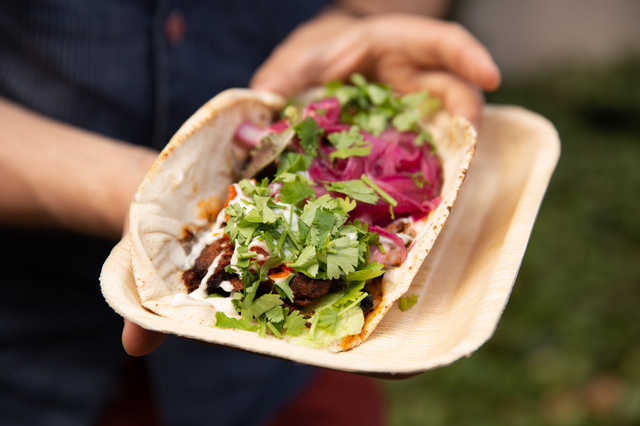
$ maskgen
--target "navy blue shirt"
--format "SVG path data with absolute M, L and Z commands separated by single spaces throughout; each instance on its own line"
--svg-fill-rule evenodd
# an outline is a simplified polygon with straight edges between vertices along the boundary
M 318 13 L 327 1 L 191 0 L 24 0 L 0 2 L 0 95 L 52 118 L 128 142 L 161 149 L 183 122 L 205 102 L 223 89 L 246 86 L 255 70 L 294 27 Z M 0 424 L 90 424 L 102 408 L 115 381 L 124 353 L 119 342 L 123 320 L 111 311 L 100 295 L 98 280 L 101 266 L 116 241 L 108 241 L 62 231 L 0 227 L 0 393 Z M 167 339 L 166 344 L 148 358 L 167 424 L 222 424 L 226 421 L 247 424 L 260 421 L 302 383 L 309 370 L 286 363 L 224 350 L 177 339 Z M 253 365 L 254 382 L 240 375 L 242 369 L 228 366 Z M 270 390 L 259 400 L 256 395 L 264 388 Z M 218 406 L 223 403 L 228 408 L 223 413 Z

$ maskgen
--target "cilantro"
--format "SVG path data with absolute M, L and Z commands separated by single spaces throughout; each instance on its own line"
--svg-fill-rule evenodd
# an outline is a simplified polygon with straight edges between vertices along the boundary
M 276 281 L 275 284 L 276 291 L 279 293 L 282 298 L 286 297 L 290 301 L 292 302 L 294 298 L 294 294 L 289 285 L 289 283 L 295 275 L 292 272 L 285 280 L 281 281 Z
M 288 266 L 295 270 L 303 273 L 308 276 L 312 277 L 316 276 L 319 269 L 319 264 L 316 255 L 316 249 L 314 245 L 310 245 L 305 247 L 300 254 L 295 262 L 289 264 Z
M 259 281 L 254 281 L 251 285 L 247 286 L 245 284 L 244 297 L 242 300 L 238 300 L 236 305 L 239 310 L 242 311 L 244 317 L 248 317 L 243 313 L 250 308 L 255 298 L 259 285 Z M 246 284 L 244 278 L 242 282 Z M 253 318 L 249 315 L 249 319 Z
M 274 307 L 282 305 L 283 301 L 281 300 L 279 295 L 275 294 L 265 294 L 254 300 L 248 310 L 248 315 L 243 315 L 246 317 L 253 317 L 257 318 Z
M 307 117 L 304 121 L 298 123 L 293 127 L 299 140 L 300 145 L 306 154 L 313 157 L 317 156 L 319 147 L 319 137 L 324 133 L 324 129 L 318 128 L 317 122 L 311 117 Z
M 316 212 L 318 208 L 318 202 L 317 201 L 313 202 L 309 202 L 305 204 L 302 214 L 299 217 L 299 223 L 301 222 L 307 225 L 307 226 L 311 226 L 315 217 Z
M 398 113 L 392 120 L 392 124 L 397 130 L 401 132 L 413 130 L 417 130 L 417 124 L 420 119 L 420 112 L 415 109 Z
M 261 232 L 262 241 L 263 240 L 267 246 L 267 247 L 272 253 L 275 249 L 274 238 L 274 234 L 270 233 L 272 232 L 267 232 L 263 230 Z
M 297 237 L 297 233 L 293 231 L 292 230 L 289 223 L 284 216 L 283 213 L 280 213 L 281 223 L 284 228 L 285 228 L 285 232 L 290 241 L 294 244 L 296 249 L 299 251 L 303 249 L 302 245 L 298 238 Z
M 256 204 L 256 210 L 259 215 L 261 213 L 262 223 L 274 223 L 278 217 L 268 205 L 269 201 L 272 201 L 271 198 L 256 195 L 253 198 Z
M 329 182 L 324 185 L 327 190 L 344 194 L 355 200 L 370 204 L 376 204 L 379 199 L 375 191 L 364 183 L 360 178 L 356 180 L 354 180 L 335 182 Z
M 354 156 L 366 156 L 370 154 L 371 150 L 371 145 L 363 140 L 363 137 L 358 126 L 353 125 L 348 131 L 342 131 L 338 133 L 331 133 L 327 138 L 336 148 L 336 150 L 330 153 L 330 160 L 332 161 L 336 158 L 348 158 Z
M 399 302 L 399 307 L 401 311 L 405 311 L 407 310 L 417 303 L 418 299 L 418 295 L 414 294 L 411 295 L 406 297 L 400 297 Z
M 249 179 L 243 179 L 237 184 L 239 184 L 241 191 L 245 194 L 250 196 L 252 195 L 256 192 L 254 186 Z
M 401 96 L 395 95 L 389 86 L 381 84 L 368 82 L 361 74 L 353 74 L 351 80 L 354 86 L 348 86 L 338 82 L 332 82 L 326 86 L 326 96 L 336 96 L 342 107 L 340 120 L 346 124 L 356 124 L 364 130 L 378 137 L 388 127 L 391 119 L 391 125 L 399 131 L 411 131 L 416 133 L 414 144 L 421 147 L 426 141 L 434 148 L 431 136 L 422 123 L 422 119 L 442 107 L 439 99 L 431 96 L 425 91 Z
M 221 328 L 227 328 L 245 330 L 254 332 L 258 330 L 257 326 L 251 323 L 251 321 L 245 318 L 239 318 L 241 319 L 227 317 L 224 313 L 220 312 L 216 312 L 215 316 L 216 318 L 215 326 Z
M 280 331 L 277 326 L 273 323 L 271 322 L 267 322 L 266 324 L 269 329 L 276 338 L 281 339 L 282 337 L 282 335 Z
M 420 172 L 410 173 L 406 173 L 413 181 L 416 186 L 421 189 L 423 188 L 425 184 L 430 187 L 431 183 L 429 180 L 427 180 L 423 172 L 419 171 Z
M 306 321 L 300 313 L 300 312 L 296 310 L 292 310 L 286 317 L 283 324 L 283 328 L 286 330 L 286 334 L 290 336 L 297 336 L 306 330 Z M 289 307 L 284 310 L 288 311 Z
M 338 318 L 338 313 L 339 313 L 337 309 L 333 307 L 324 309 L 317 314 L 317 325 L 324 328 L 333 329 L 335 328 Z
M 341 271 L 347 274 L 355 271 L 355 267 L 358 263 L 358 256 L 357 241 L 353 241 L 347 237 L 342 237 L 332 241 L 333 245 L 332 246 L 333 252 L 328 252 L 326 261 L 327 265 L 327 275 L 328 279 L 336 279 L 340 277 Z
M 291 181 L 283 184 L 282 188 L 280 190 L 280 201 L 287 204 L 297 205 L 301 201 L 314 195 L 315 195 L 315 191 L 309 183 L 309 180 L 299 175 L 295 175 L 295 178 Z
M 389 119 L 393 114 L 393 112 L 389 113 L 377 108 L 375 108 L 367 112 L 362 111 L 356 114 L 353 118 L 353 122 L 358 125 L 363 129 L 376 136 L 379 136 L 388 126 Z
M 260 268 L 259 272 L 261 281 L 267 280 L 266 279 L 267 275 L 270 270 L 282 264 L 283 264 L 283 260 L 280 258 L 276 256 L 271 256 L 264 262 Z
M 267 322 L 266 318 L 256 318 L 258 322 L 259 329 L 258 332 L 260 337 L 264 337 L 266 336 Z
M 315 245 L 324 245 L 325 240 L 330 236 L 334 227 L 335 223 L 335 216 L 333 213 L 326 211 L 327 209 L 322 208 L 317 210 L 312 224 L 317 232 L 316 237 L 317 241 L 316 241 Z
M 284 312 L 282 307 L 280 306 L 275 306 L 264 313 L 267 319 L 271 322 L 276 323 L 282 322 L 284 319 Z
M 243 173 L 243 177 L 248 178 L 252 177 L 276 160 L 289 144 L 295 135 L 294 129 L 289 128 L 280 133 L 270 133 L 264 137 L 258 147 L 252 151 L 252 157 L 250 162 Z
M 383 275 L 385 271 L 383 269 L 384 265 L 377 262 L 371 262 L 365 267 L 359 270 L 346 275 L 345 279 L 348 281 L 366 281 L 377 277 Z
M 362 181 L 372 188 L 376 192 L 382 197 L 385 202 L 394 207 L 397 205 L 397 201 L 394 199 L 385 191 L 376 184 L 364 173 L 361 177 Z
M 295 105 L 289 104 L 283 110 L 281 115 L 286 118 L 287 118 L 291 121 L 290 122 L 294 123 L 298 121 L 298 117 L 299 115 L 298 110 Z
M 365 89 L 371 101 L 375 105 L 380 105 L 384 103 L 388 98 L 391 94 L 389 90 L 381 85 L 375 84 L 367 84 Z
M 355 208 L 357 205 L 356 201 L 347 199 L 338 198 L 337 201 L 338 201 L 339 209 L 343 214 L 346 214 Z
M 354 300 L 347 306 L 342 309 L 338 314 L 339 316 L 343 315 L 351 309 L 358 305 L 359 307 L 360 302 L 366 298 L 367 297 L 367 293 L 361 292 L 358 297 Z
M 421 91 L 402 96 L 399 100 L 402 105 L 410 109 L 417 108 L 427 99 L 428 95 L 428 91 Z
M 286 152 L 280 155 L 278 167 L 276 174 L 276 180 L 282 173 L 295 173 L 301 171 L 306 171 L 310 166 L 312 161 L 312 157 L 307 155 L 290 152 Z

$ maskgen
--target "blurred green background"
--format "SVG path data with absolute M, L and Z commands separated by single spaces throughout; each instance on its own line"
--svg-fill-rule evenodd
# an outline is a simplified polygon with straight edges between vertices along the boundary
M 640 210 L 640 24 L 640 2 L 633 0 L 570 0 L 556 1 L 454 0 L 450 18 L 462 23 L 489 48 L 503 72 L 504 84 L 497 92 L 487 95 L 487 102 L 519 105 L 545 116 L 558 128 L 562 146 L 561 157 L 542 204 L 513 292 L 494 336 L 474 354 L 451 365 L 402 381 L 379 381 L 388 394 L 390 425 L 640 425 Z
M 640 60 L 630 59 L 606 66 L 571 67 L 539 77 L 531 77 L 506 84 L 497 92 L 486 97 L 488 102 L 520 105 L 545 116 L 557 127 L 562 145 L 561 157 L 540 210 L 512 295 L 493 338 L 470 357 L 405 381 L 379 382 L 389 393 L 391 425 L 640 425 L 640 181 Z

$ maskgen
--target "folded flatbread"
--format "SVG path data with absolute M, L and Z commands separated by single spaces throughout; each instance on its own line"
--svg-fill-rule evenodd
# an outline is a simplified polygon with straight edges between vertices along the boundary
M 161 153 L 139 188 L 131 208 L 130 238 L 132 242 L 132 266 L 141 302 L 144 307 L 164 317 L 210 326 L 215 324 L 217 309 L 211 306 L 175 302 L 188 293 L 183 279 L 185 251 L 184 242 L 188 233 L 208 226 L 222 208 L 228 195 L 228 186 L 239 179 L 245 159 L 234 143 L 234 135 L 241 124 L 247 122 L 264 127 L 268 126 L 285 104 L 285 100 L 275 94 L 244 89 L 229 89 L 212 99 L 187 120 Z M 359 345 L 369 337 L 393 303 L 408 291 L 412 280 L 432 247 L 453 206 L 475 151 L 476 132 L 468 121 L 460 117 L 452 118 L 445 113 L 437 113 L 428 125 L 442 169 L 442 188 L 438 207 L 416 223 L 417 233 L 401 265 L 386 270 L 382 278 L 376 306 L 365 314 L 364 322 L 359 332 L 336 339 L 324 339 L 321 346 L 325 349 L 336 352 L 343 351 Z M 229 333 L 249 333 L 241 330 L 228 330 Z

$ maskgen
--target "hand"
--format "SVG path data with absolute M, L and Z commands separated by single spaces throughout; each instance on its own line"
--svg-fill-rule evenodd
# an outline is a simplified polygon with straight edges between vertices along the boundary
M 160 346 L 166 337 L 166 335 L 158 332 L 147 330 L 124 318 L 124 324 L 122 336 L 122 343 L 125 350 L 130 356 L 143 356 L 152 352 Z
M 354 72 L 361 72 L 370 79 L 387 83 L 400 92 L 426 90 L 442 99 L 445 108 L 453 114 L 463 115 L 477 125 L 479 120 L 483 103 L 482 89 L 490 91 L 498 88 L 500 84 L 500 73 L 491 56 L 483 45 L 462 27 L 456 24 L 414 15 L 374 15 L 363 18 L 357 18 L 332 10 L 297 28 L 273 53 L 254 75 L 251 84 L 251 88 L 278 92 L 286 96 L 291 95 L 307 87 L 319 85 L 331 80 L 344 79 Z

